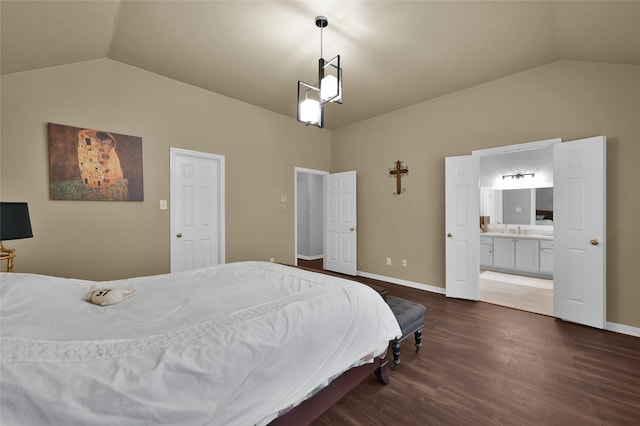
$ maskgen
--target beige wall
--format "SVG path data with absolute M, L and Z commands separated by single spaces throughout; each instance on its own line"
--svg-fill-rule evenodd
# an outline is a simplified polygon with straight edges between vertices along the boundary
M 275 113 L 107 59 L 1 76 L 2 106 L 0 194 L 2 201 L 28 201 L 35 238 L 8 242 L 6 246 L 17 249 L 16 270 L 21 271 L 99 280 L 169 272 L 169 210 L 159 210 L 159 199 L 169 199 L 169 147 L 176 147 L 224 155 L 226 162 L 226 260 L 231 261 L 275 257 L 276 261 L 292 263 L 294 240 L 294 166 L 330 170 L 331 135 L 329 131 L 301 125 L 291 118 Z M 89 202 L 49 200 L 48 173 L 48 151 L 46 126 L 48 122 L 91 128 L 142 137 L 145 202 Z M 286 195 L 289 201 L 287 211 L 280 210 L 280 195 Z
M 559 137 L 566 141 L 597 135 L 607 135 L 607 321 L 640 327 L 640 263 L 637 258 L 640 251 L 640 94 L 640 67 L 619 65 L 561 61 L 475 87 L 335 130 L 332 136 L 332 166 L 334 171 L 358 170 L 358 270 L 441 287 L 445 284 L 444 157 L 469 154 L 474 150 Z M 396 160 L 403 160 L 411 171 L 402 181 L 407 193 L 394 197 L 395 180 L 388 178 L 388 170 Z M 386 257 L 393 257 L 393 266 L 386 266 Z M 408 267 L 400 267 L 401 258 L 407 259 Z
M 226 199 L 227 261 L 275 258 L 283 263 L 293 261 L 293 170 L 294 166 L 333 171 L 358 170 L 358 270 L 444 288 L 444 156 L 467 155 L 473 150 L 558 137 L 568 140 L 603 134 L 607 136 L 607 280 L 608 321 L 640 327 L 640 263 L 637 255 L 640 251 L 640 166 L 640 67 L 561 61 L 329 132 L 299 125 L 296 120 L 106 59 L 1 76 L 2 99 L 0 161 L 0 198 L 4 201 L 29 201 L 35 238 L 7 243 L 18 251 L 17 270 L 99 280 L 161 273 L 169 271 L 169 212 L 158 210 L 159 199 L 169 199 L 169 146 L 226 155 Z M 89 202 L 49 201 L 46 122 L 93 128 L 143 137 L 145 202 Z M 394 197 L 395 181 L 387 176 L 395 160 L 402 160 L 410 167 L 410 175 L 402 180 L 407 193 Z M 279 210 L 280 194 L 289 197 L 288 210 Z M 393 257 L 393 266 L 386 267 L 385 258 Z M 409 262 L 405 269 L 399 265 L 403 257 Z

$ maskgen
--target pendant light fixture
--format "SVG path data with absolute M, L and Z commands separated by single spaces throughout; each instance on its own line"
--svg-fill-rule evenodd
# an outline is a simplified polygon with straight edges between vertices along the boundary
M 320 28 L 320 58 L 318 64 L 318 83 L 315 85 L 311 85 L 302 81 L 298 81 L 297 107 L 297 120 L 308 125 L 314 125 L 321 128 L 324 127 L 324 105 L 330 102 L 342 104 L 342 69 L 340 66 L 340 54 L 329 61 L 325 61 L 323 57 L 323 29 L 328 26 L 328 19 L 322 15 L 315 18 L 315 25 Z

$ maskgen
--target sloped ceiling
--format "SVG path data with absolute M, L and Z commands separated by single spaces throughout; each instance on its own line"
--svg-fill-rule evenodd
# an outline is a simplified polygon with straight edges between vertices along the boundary
M 317 61 L 320 56 L 320 31 L 314 24 L 315 16 L 322 15 L 329 17 L 329 27 L 324 30 L 324 56 L 327 60 L 340 53 L 344 72 L 344 105 L 328 105 L 325 116 L 326 127 L 335 128 L 561 59 L 640 65 L 640 2 L 588 1 L 556 2 L 428 1 L 128 1 L 11 1 L 1 0 L 1 73 L 6 74 L 100 58 L 109 58 L 293 117 L 296 113 L 296 86 L 298 79 L 314 84 L 317 78 Z

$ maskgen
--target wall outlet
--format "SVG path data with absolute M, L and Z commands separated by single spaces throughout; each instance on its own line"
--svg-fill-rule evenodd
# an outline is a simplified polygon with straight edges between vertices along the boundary
M 402 259 L 402 267 L 406 267 L 407 266 L 407 262 L 406 259 Z
M 275 262 L 275 258 L 274 257 L 270 257 L 269 260 L 269 262 L 273 262 L 271 263 Z
M 391 264 L 391 259 L 392 258 L 388 257 L 386 259 L 386 263 L 389 267 Z

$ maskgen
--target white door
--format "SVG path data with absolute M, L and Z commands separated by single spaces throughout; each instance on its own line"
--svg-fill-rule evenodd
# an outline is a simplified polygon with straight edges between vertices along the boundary
M 220 264 L 225 262 L 224 205 L 224 156 L 171 148 L 171 187 L 171 272 L 177 272 Z
M 478 300 L 479 296 L 479 194 L 479 161 L 477 156 L 445 157 L 445 203 L 446 207 L 445 220 L 446 235 L 445 239 L 446 261 L 446 296 L 474 300 Z
M 357 269 L 356 245 L 357 241 L 356 222 L 356 171 L 324 175 L 324 205 L 325 211 L 324 220 L 325 224 L 324 237 L 324 269 L 336 272 L 355 276 Z
M 562 319 L 599 328 L 604 328 L 606 319 L 605 304 L 606 299 L 605 252 L 606 247 L 605 236 L 605 137 L 601 136 L 554 145 L 554 315 Z

